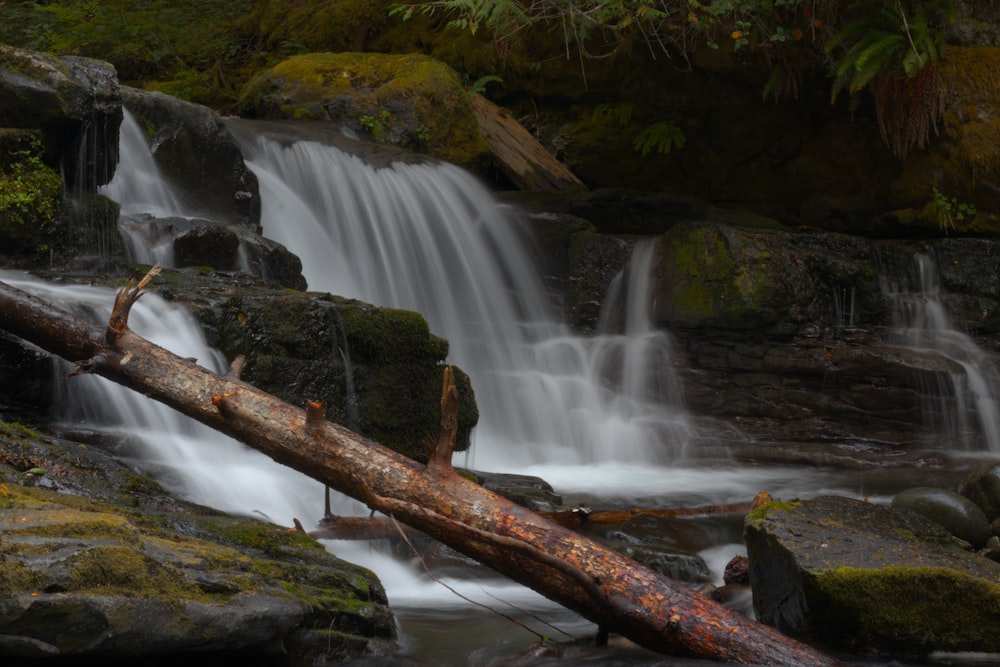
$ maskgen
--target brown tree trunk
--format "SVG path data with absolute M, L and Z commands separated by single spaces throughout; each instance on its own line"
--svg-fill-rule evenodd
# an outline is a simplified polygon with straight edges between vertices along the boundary
M 492 157 L 499 167 L 518 188 L 524 190 L 546 190 L 569 191 L 586 190 L 585 185 L 565 165 L 560 162 L 524 127 L 505 110 L 497 106 L 480 94 L 474 94 L 471 101 L 481 133 L 487 140 Z
M 145 282 L 122 289 L 106 329 L 87 322 L 0 281 L 0 327 L 78 365 L 79 372 L 96 373 L 156 399 L 267 454 L 276 461 L 300 471 L 448 545 L 595 622 L 605 630 L 618 633 L 647 648 L 663 653 L 745 663 L 816 666 L 839 664 L 835 660 L 720 605 L 674 581 L 503 498 L 456 474 L 450 465 L 456 390 L 445 381 L 442 399 L 441 438 L 431 445 L 427 467 L 324 419 L 315 405 L 307 409 L 292 406 L 241 381 L 235 371 L 222 376 L 158 347 L 127 329 L 128 312 Z

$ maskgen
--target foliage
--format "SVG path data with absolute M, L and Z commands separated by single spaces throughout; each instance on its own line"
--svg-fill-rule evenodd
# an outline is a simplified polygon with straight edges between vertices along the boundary
M 376 114 L 364 114 L 358 117 L 358 121 L 362 128 L 371 136 L 373 140 L 380 143 L 387 140 L 387 135 L 391 121 L 391 113 L 384 109 Z
M 643 129 L 633 142 L 633 146 L 642 156 L 646 156 L 653 151 L 663 154 L 669 153 L 672 147 L 683 148 L 686 139 L 682 129 L 672 122 L 662 121 L 651 125 Z
M 841 53 L 834 64 L 831 97 L 833 101 L 845 90 L 853 96 L 867 87 L 874 96 L 876 114 L 883 140 L 897 157 L 904 157 L 912 147 L 925 147 L 944 109 L 944 97 L 938 69 L 944 46 L 943 29 L 957 20 L 956 10 L 950 0 L 932 0 L 908 3 L 912 7 L 908 8 L 900 0 L 869 4 L 860 16 L 847 24 L 825 43 L 827 53 Z
M 955 197 L 947 196 L 935 187 L 932 191 L 932 196 L 930 207 L 935 219 L 942 230 L 946 232 L 950 228 L 955 230 L 957 222 L 962 222 L 969 218 L 974 217 L 978 212 L 974 205 L 960 201 Z
M 468 91 L 469 95 L 481 94 L 485 94 L 485 92 L 489 83 L 499 83 L 502 85 L 503 81 L 501 77 L 494 75 L 487 75 L 479 78 L 469 87 Z
M 20 151 L 11 156 L 18 159 L 5 168 L 0 168 L 0 218 L 5 221 L 9 233 L 14 233 L 12 226 L 22 226 L 29 225 L 40 227 L 52 221 L 56 212 L 62 185 L 58 175 L 43 164 L 40 158 L 29 151 Z
M 121 80 L 137 82 L 160 78 L 166 81 L 177 79 L 187 80 L 180 87 L 190 87 L 194 78 L 215 78 L 210 82 L 214 88 L 226 88 L 227 81 L 219 80 L 222 70 L 244 64 L 253 54 L 255 46 L 233 26 L 254 5 L 254 0 L 222 0 L 207 3 L 194 0 L 147 0 L 138 3 L 127 0 L 67 0 L 59 2 L 0 2 L 0 42 L 59 54 L 74 54 L 100 58 L 115 64 Z M 187 92 L 205 94 L 204 89 Z

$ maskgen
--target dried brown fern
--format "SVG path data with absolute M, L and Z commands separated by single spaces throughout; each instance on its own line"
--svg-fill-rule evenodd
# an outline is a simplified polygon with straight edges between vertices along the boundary
M 941 118 L 945 108 L 945 88 L 939 66 L 935 63 L 927 63 L 913 77 L 900 77 L 889 71 L 884 71 L 874 78 L 869 87 L 875 101 L 875 113 L 881 136 L 885 144 L 896 157 L 903 159 L 914 148 L 924 149 L 929 143 L 932 135 L 937 135 Z

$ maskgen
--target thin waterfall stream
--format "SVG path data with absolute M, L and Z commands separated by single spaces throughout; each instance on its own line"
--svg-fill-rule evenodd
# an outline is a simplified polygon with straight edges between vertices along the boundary
M 931 433 L 945 439 L 951 449 L 966 452 L 987 451 L 1000 454 L 1000 369 L 997 358 L 979 347 L 972 338 L 955 327 L 945 305 L 936 263 L 927 252 L 914 255 L 915 275 L 910 284 L 885 284 L 884 289 L 893 301 L 894 332 L 903 345 L 930 355 L 946 366 L 945 372 L 937 374 L 933 386 L 924 387 L 924 393 L 929 396 L 922 410 Z

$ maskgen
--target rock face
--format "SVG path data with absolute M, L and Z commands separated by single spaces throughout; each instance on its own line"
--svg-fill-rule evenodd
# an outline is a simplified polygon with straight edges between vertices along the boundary
M 754 511 L 746 518 L 745 535 L 756 617 L 788 633 L 861 653 L 870 652 L 894 655 L 925 655 L 933 651 L 1000 651 L 1000 565 L 966 549 L 939 525 L 914 512 L 893 509 L 847 498 L 827 496 L 800 502 L 768 504 Z
M 395 628 L 382 586 L 371 572 L 337 559 L 307 535 L 250 518 L 233 516 L 169 498 L 152 479 L 139 475 L 115 459 L 83 445 L 41 437 L 22 426 L 0 423 L 0 554 L 0 654 L 12 658 L 163 656 L 213 651 L 251 656 L 266 656 L 267 665 L 310 665 L 380 653 L 394 646 Z

